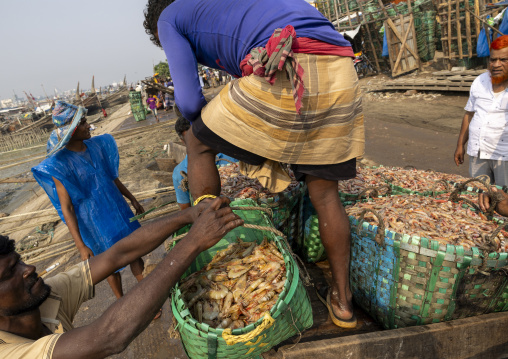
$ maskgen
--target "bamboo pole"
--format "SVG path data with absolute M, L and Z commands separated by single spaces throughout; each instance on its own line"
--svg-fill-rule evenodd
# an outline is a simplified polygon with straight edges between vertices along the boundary
M 491 29 L 495 32 L 499 34 L 500 36 L 504 36 L 504 33 L 500 32 L 499 30 L 492 26 L 487 22 L 481 18 L 476 16 L 471 10 L 467 10 L 476 17 L 486 26 Z M 490 41 L 490 36 L 487 36 L 487 37 L 489 40 Z M 490 42 L 489 44 L 490 47 Z
M 448 2 L 448 20 L 447 24 L 448 34 L 447 33 L 448 39 L 448 54 L 449 56 L 448 66 L 449 70 L 451 66 L 451 61 L 450 63 L 451 57 L 451 30 L 451 0 L 447 0 Z
M 462 39 L 460 35 L 461 35 L 461 25 L 459 17 L 460 11 L 460 0 L 455 0 L 456 10 L 456 30 L 458 39 L 457 43 L 458 45 L 459 59 L 463 59 Z
M 339 28 L 339 14 L 337 4 L 337 0 L 333 0 L 333 2 L 335 10 L 335 16 L 337 24 L 337 28 Z
M 470 17 L 471 17 L 469 5 L 469 0 L 465 0 L 465 10 L 466 8 L 465 14 L 466 20 L 465 18 L 466 34 L 466 39 L 468 47 L 468 54 L 469 58 L 472 58 L 472 51 L 471 30 L 471 21 Z
M 478 38 L 481 31 L 480 20 L 479 22 L 480 16 L 479 0 L 474 0 L 474 11 L 475 19 L 476 37 Z
M 378 73 L 381 73 L 381 70 L 378 58 L 376 52 L 375 48 L 371 34 L 368 23 L 365 26 L 370 45 L 371 45 L 371 50 L 373 54 L 376 65 L 376 70 L 377 68 Z M 366 16 L 365 15 L 362 2 L 358 1 L 359 7 L 360 5 L 360 10 L 362 13 L 362 17 Z M 385 32 L 387 27 L 388 26 L 385 26 Z

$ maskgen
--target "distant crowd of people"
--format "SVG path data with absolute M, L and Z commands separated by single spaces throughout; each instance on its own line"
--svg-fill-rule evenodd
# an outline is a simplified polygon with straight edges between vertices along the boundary
M 201 87 L 206 89 L 211 87 L 215 88 L 221 85 L 225 85 L 227 83 L 231 80 L 231 76 L 226 72 L 222 70 L 216 70 L 207 68 L 198 72 L 199 76 L 199 79 Z

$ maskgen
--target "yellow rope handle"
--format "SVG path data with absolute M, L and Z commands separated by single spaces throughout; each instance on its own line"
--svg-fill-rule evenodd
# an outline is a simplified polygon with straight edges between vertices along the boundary
M 217 196 L 209 194 L 205 195 L 204 195 L 195 200 L 193 204 L 195 206 L 201 202 L 203 200 L 207 198 L 211 198 L 213 199 L 217 197 Z
M 275 321 L 271 316 L 269 312 L 265 312 L 262 323 L 249 333 L 239 335 L 235 335 L 231 334 L 232 332 L 231 328 L 225 329 L 222 334 L 223 339 L 226 341 L 227 345 L 233 345 L 238 343 L 242 343 L 246 344 L 248 342 L 252 340 L 259 335 L 265 330 L 271 327 Z

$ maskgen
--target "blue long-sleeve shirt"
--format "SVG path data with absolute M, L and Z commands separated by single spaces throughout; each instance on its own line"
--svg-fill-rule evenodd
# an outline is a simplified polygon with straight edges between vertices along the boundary
M 240 63 L 252 48 L 265 45 L 276 28 L 282 28 L 292 24 L 298 37 L 306 37 L 339 46 L 350 46 L 349 42 L 342 37 L 328 20 L 315 8 L 303 0 L 177 0 L 164 10 L 158 20 L 158 35 L 167 57 L 170 71 L 175 89 L 175 101 L 183 116 L 191 122 L 199 116 L 201 110 L 206 104 L 196 71 L 197 63 L 217 69 L 222 69 L 235 76 L 241 76 Z

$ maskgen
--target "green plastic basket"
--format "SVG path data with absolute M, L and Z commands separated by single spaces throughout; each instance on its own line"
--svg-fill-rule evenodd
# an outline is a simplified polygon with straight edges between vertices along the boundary
M 181 336 L 182 342 L 187 354 L 191 358 L 259 358 L 261 353 L 268 351 L 275 345 L 311 326 L 313 322 L 311 305 L 310 300 L 299 276 L 299 270 L 283 239 L 268 231 L 239 227 L 230 232 L 213 247 L 199 255 L 182 277 L 187 276 L 199 270 L 209 263 L 217 251 L 224 249 L 231 243 L 240 238 L 244 241 L 260 243 L 265 238 L 275 242 L 282 254 L 286 263 L 287 279 L 285 286 L 269 315 L 275 320 L 271 325 L 261 319 L 243 328 L 233 330 L 231 334 L 236 337 L 236 344 L 228 345 L 223 337 L 224 329 L 214 329 L 206 324 L 197 322 L 192 316 L 183 299 L 178 285 L 175 286 L 171 300 L 172 311 L 177 323 L 177 328 Z M 235 211 L 246 223 L 274 228 L 265 212 L 253 210 Z M 256 206 L 254 200 L 235 200 L 231 205 L 236 207 L 249 206 Z M 248 336 L 256 333 L 254 337 L 244 340 Z
M 383 231 L 365 222 L 359 224 L 355 217 L 350 217 L 352 238 L 351 249 L 350 281 L 355 301 L 367 312 L 385 327 L 391 329 L 433 323 L 494 312 L 508 310 L 508 278 L 505 271 L 508 266 L 508 253 L 491 253 L 487 255 L 477 248 L 466 250 L 461 246 L 443 245 L 434 240 L 401 234 L 388 230 Z
M 139 121 L 146 120 L 146 114 L 144 106 L 142 100 L 141 92 L 131 91 L 129 93 L 129 100 L 131 108 L 131 110 L 136 121 Z

